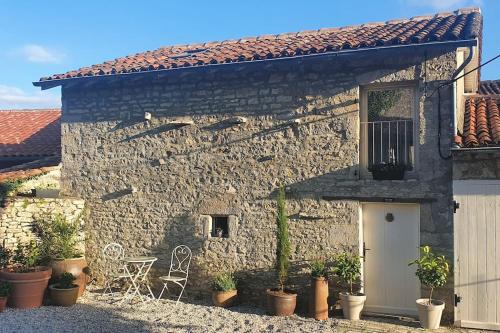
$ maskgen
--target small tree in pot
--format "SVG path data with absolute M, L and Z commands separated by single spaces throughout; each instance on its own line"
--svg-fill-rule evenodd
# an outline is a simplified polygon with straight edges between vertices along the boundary
M 290 249 L 290 244 L 288 226 L 288 218 L 286 214 L 285 201 L 285 190 L 283 186 L 281 186 L 278 192 L 277 203 L 277 230 L 276 234 L 277 240 L 277 252 L 276 269 L 278 278 L 279 288 L 271 289 L 266 289 L 267 299 L 267 308 L 269 315 L 288 316 L 293 314 L 295 310 L 297 294 L 295 292 L 285 289 L 285 286 L 288 276 Z
M 341 281 L 349 286 L 349 292 L 340 292 L 339 294 L 343 312 L 345 318 L 351 320 L 360 320 L 360 315 L 367 297 L 364 294 L 354 290 L 354 284 L 359 282 L 361 275 L 361 258 L 359 255 L 355 255 L 345 252 L 335 256 L 332 271 Z
M 43 301 L 43 297 L 53 270 L 46 266 L 40 266 L 41 262 L 41 258 L 40 251 L 36 242 L 32 241 L 24 245 L 19 244 L 13 257 L 13 264 L 7 264 L 7 267 L 0 270 L 0 280 L 9 282 L 12 286 L 11 292 L 8 301 L 9 306 L 20 308 L 33 308 L 40 307 Z M 5 261 L 10 263 L 10 259 Z
M 79 286 L 74 283 L 76 277 L 72 274 L 68 272 L 65 272 L 58 277 L 58 283 L 53 284 L 49 286 L 51 300 L 54 305 L 63 306 L 70 306 L 76 304 L 77 299 L 78 295 Z
M 439 328 L 442 314 L 445 306 L 445 301 L 432 299 L 432 295 L 435 288 L 445 286 L 449 272 L 449 266 L 444 256 L 434 254 L 429 246 L 423 246 L 420 248 L 421 256 L 408 264 L 411 265 L 417 265 L 416 274 L 422 284 L 430 288 L 429 299 L 419 299 L 416 301 L 419 315 L 420 322 L 423 328 L 430 329 L 435 329 Z
M 65 272 L 71 272 L 76 278 L 76 283 L 79 287 L 78 297 L 84 293 L 86 285 L 88 269 L 86 260 L 78 247 L 81 228 L 80 223 L 80 216 L 72 222 L 67 220 L 65 216 L 58 214 L 54 216 L 45 215 L 38 218 L 35 224 L 35 230 L 41 241 L 42 254 L 45 260 L 50 263 L 53 270 L 53 278 L 56 279 Z
M 12 285 L 8 282 L 2 281 L 0 281 L 0 313 L 4 311 L 6 306 Z
M 215 306 L 224 307 L 229 307 L 233 305 L 235 300 L 237 296 L 236 279 L 232 273 L 222 273 L 215 276 L 213 283 L 213 288 L 212 299 Z
M 321 260 L 315 260 L 310 264 L 311 276 L 311 285 L 310 308 L 310 312 L 311 316 L 318 320 L 324 320 L 328 319 L 328 293 L 329 295 L 328 286 L 328 268 L 325 261 Z

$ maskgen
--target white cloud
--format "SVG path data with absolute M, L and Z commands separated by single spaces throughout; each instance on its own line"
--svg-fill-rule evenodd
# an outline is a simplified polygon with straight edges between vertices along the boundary
M 39 63 L 59 63 L 65 58 L 65 54 L 53 49 L 48 48 L 37 44 L 26 44 L 16 51 L 15 53 L 20 55 L 30 62 Z
M 40 88 L 33 88 L 33 91 L 29 93 L 17 87 L 0 84 L 0 109 L 11 109 L 34 108 L 57 108 L 61 106 L 60 95 L 52 92 L 37 90 Z
M 471 6 L 478 7 L 482 6 L 482 0 L 402 0 L 410 5 L 414 6 L 425 7 L 430 7 L 437 10 L 450 10 L 457 9 L 463 7 L 467 7 Z

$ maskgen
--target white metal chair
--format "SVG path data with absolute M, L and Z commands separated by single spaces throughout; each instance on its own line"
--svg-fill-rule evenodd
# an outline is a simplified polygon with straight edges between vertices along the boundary
M 165 290 L 170 294 L 168 287 L 168 283 L 171 282 L 181 287 L 181 291 L 176 301 L 176 305 L 177 305 L 184 291 L 188 279 L 189 267 L 192 255 L 191 250 L 185 245 L 180 245 L 175 247 L 171 255 L 171 261 L 168 275 L 160 277 L 160 279 L 164 285 L 162 290 L 157 300 L 161 299 L 161 298 Z
M 104 258 L 105 264 L 104 271 L 105 281 L 103 293 L 104 296 L 110 295 L 114 295 L 112 288 L 113 284 L 118 281 L 124 279 L 130 278 L 130 274 L 125 271 L 123 266 L 124 250 L 120 244 L 116 243 L 108 243 L 104 248 L 102 253 Z

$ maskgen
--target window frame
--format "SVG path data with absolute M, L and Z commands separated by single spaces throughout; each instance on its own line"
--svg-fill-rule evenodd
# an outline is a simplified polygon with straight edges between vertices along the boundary
M 419 143 L 419 121 L 420 117 L 418 87 L 418 81 L 405 81 L 403 82 L 376 83 L 362 86 L 360 86 L 360 106 L 359 129 L 360 133 L 359 150 L 359 160 L 360 170 L 359 174 L 362 179 L 372 179 L 372 174 L 368 169 L 368 125 L 363 130 L 362 123 L 368 122 L 368 92 L 402 88 L 409 88 L 413 90 L 414 101 L 412 111 L 414 152 L 413 150 L 413 170 L 405 172 L 405 179 L 410 178 L 415 178 L 418 170 L 419 162 L 419 151 L 418 147 Z
M 210 230 L 209 234 L 211 238 L 215 238 L 222 239 L 230 238 L 230 230 L 229 215 L 223 215 L 217 214 L 215 215 L 210 215 L 211 219 L 210 224 Z M 223 233 L 222 237 L 219 237 L 215 235 L 214 234 L 216 230 L 215 227 L 217 217 L 218 218 L 224 218 L 226 219 L 227 233 Z

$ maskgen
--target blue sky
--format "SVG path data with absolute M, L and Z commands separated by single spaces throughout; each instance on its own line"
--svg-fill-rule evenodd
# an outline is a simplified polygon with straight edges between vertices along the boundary
M 483 61 L 500 53 L 500 22 L 498 15 L 500 8 L 500 0 L 342 0 L 317 1 L 313 0 L 221 1 L 176 1 L 170 0 L 148 1 L 117 1 L 113 0 L 57 1 L 24 0 L 20 1 L 3 1 L 0 13 L 0 81 L 0 108 L 60 107 L 60 89 L 56 88 L 42 92 L 30 84 L 43 76 L 66 71 L 127 55 L 168 45 L 228 39 L 263 34 L 269 34 L 375 22 L 451 10 L 466 6 L 479 6 L 483 9 L 484 22 Z M 500 59 L 482 69 L 482 79 L 500 79 Z

